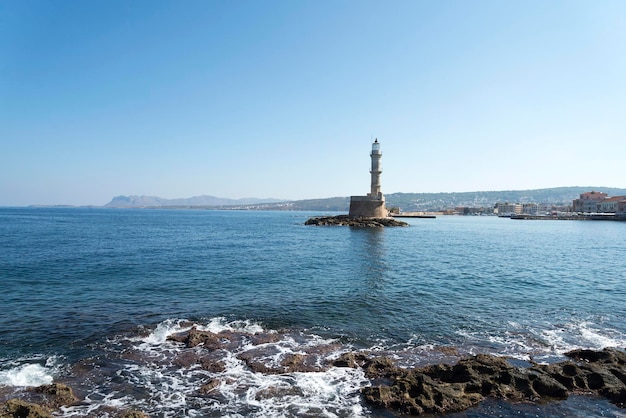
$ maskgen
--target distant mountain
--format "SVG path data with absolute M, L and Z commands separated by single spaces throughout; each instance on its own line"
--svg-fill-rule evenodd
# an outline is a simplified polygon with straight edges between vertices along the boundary
M 286 202 L 276 205 L 265 205 L 265 209 L 272 210 L 283 210 L 306 211 L 334 211 L 345 212 L 349 211 L 350 197 L 333 197 L 331 198 L 301 200 Z
M 154 196 L 139 196 L 134 195 L 130 196 L 116 196 L 104 207 L 127 208 L 152 207 L 211 207 L 234 206 L 245 206 L 271 203 L 272 204 L 283 202 L 283 200 L 268 198 L 269 199 L 251 198 L 234 199 L 222 198 L 205 195 L 188 198 L 166 199 Z

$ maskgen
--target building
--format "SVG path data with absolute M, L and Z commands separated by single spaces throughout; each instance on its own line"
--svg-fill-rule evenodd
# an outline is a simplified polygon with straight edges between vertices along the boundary
M 377 138 L 372 145 L 372 150 L 370 155 L 371 159 L 371 185 L 370 192 L 365 196 L 351 196 L 349 214 L 352 217 L 362 217 L 383 218 L 388 216 L 388 212 L 385 206 L 385 199 L 381 189 L 381 181 L 380 176 L 382 172 L 381 163 L 382 153 Z
M 523 208 L 522 204 L 517 203 L 499 202 L 495 204 L 495 212 L 497 212 L 498 216 L 509 216 L 523 213 L 522 212 Z
M 539 205 L 536 203 L 525 203 L 523 204 L 522 205 L 522 212 L 523 214 L 534 215 L 538 215 L 539 211 Z
M 626 199 L 622 200 L 617 203 L 617 207 L 616 214 L 621 215 L 626 215 Z
M 599 207 L 599 212 L 608 213 L 614 213 L 618 212 L 618 206 L 619 202 L 626 200 L 626 196 L 617 196 L 615 197 L 610 197 L 605 199 L 600 202 Z
M 607 193 L 592 191 L 590 192 L 582 193 L 579 198 L 573 200 L 573 212 L 584 212 L 588 213 L 593 212 L 599 212 L 601 202 L 608 197 Z

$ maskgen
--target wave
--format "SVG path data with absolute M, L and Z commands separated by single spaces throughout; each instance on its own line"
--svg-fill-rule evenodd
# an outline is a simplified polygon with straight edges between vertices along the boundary
M 542 331 L 540 335 L 555 352 L 563 353 L 578 348 L 599 349 L 610 347 L 616 348 L 621 347 L 626 347 L 626 335 L 614 329 L 606 327 L 602 327 L 590 321 L 582 320 L 568 323 L 556 328 Z
M 361 369 L 328 366 L 331 362 L 350 348 L 331 339 L 302 331 L 284 331 L 268 330 L 254 321 L 230 321 L 218 316 L 203 323 L 196 323 L 181 319 L 171 319 L 161 322 L 148 335 L 123 337 L 109 343 L 111 347 L 117 347 L 117 353 L 108 360 L 121 365 L 113 378 L 99 379 L 94 369 L 80 379 L 96 383 L 81 405 L 63 408 L 64 416 L 86 416 L 103 413 L 109 408 L 136 408 L 162 417 L 187 416 L 193 417 L 218 416 L 362 416 L 366 414 L 360 398 L 360 389 L 370 384 Z M 207 343 L 191 347 L 170 339 L 193 330 L 209 332 L 219 337 L 210 348 Z M 288 370 L 287 362 L 301 360 L 302 370 Z
M 565 360 L 564 354 L 575 349 L 587 349 L 620 348 L 626 347 L 626 334 L 603 324 L 581 319 L 563 323 L 550 324 L 532 327 L 515 322 L 509 322 L 506 330 L 490 333 L 484 331 L 476 332 L 465 330 L 460 330 L 456 333 L 464 339 L 465 353 L 472 354 L 481 352 L 523 360 L 544 363 Z
M 58 356 L 44 357 L 46 356 L 31 356 L 10 360 L 0 361 L 0 386 L 17 387 L 34 387 L 49 384 L 53 382 L 55 377 L 59 375 L 62 363 Z

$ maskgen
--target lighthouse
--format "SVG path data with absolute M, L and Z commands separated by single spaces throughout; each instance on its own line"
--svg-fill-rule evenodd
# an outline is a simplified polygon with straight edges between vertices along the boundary
M 382 199 L 380 176 L 382 172 L 381 165 L 381 161 L 382 153 L 380 150 L 380 145 L 376 139 L 372 145 L 372 150 L 370 155 L 371 159 L 371 191 L 369 195 L 372 199 Z
M 376 218 L 383 218 L 389 216 L 385 206 L 385 199 L 381 189 L 381 175 L 382 171 L 381 164 L 382 153 L 377 138 L 372 144 L 372 149 L 370 154 L 371 162 L 371 185 L 370 192 L 365 196 L 351 196 L 350 205 L 349 216 L 353 217 Z

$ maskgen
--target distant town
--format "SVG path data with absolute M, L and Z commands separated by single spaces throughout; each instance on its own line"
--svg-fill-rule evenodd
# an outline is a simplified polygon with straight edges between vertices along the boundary
M 498 202 L 494 205 L 493 209 L 489 208 L 457 207 L 453 209 L 443 211 L 442 214 L 479 215 L 493 214 L 503 217 L 511 217 L 527 215 L 534 216 L 572 216 L 605 215 L 622 216 L 626 215 L 626 195 L 610 197 L 606 192 L 590 191 L 579 194 L 578 198 L 572 200 L 571 205 L 551 205 L 543 203 L 520 203 Z
M 390 193 L 386 195 L 388 209 L 398 213 L 416 212 L 446 215 L 480 215 L 503 216 L 544 216 L 587 216 L 600 214 L 618 216 L 624 216 L 626 202 L 626 189 L 602 187 L 586 187 L 572 186 L 545 189 L 438 193 Z M 111 208 L 158 208 L 246 210 L 270 210 L 332 212 L 347 212 L 350 204 L 350 197 L 336 197 L 290 201 L 275 199 L 227 199 L 210 196 L 200 196 L 184 199 L 165 199 L 148 196 L 118 196 L 104 206 Z
M 568 205 L 560 205 L 530 202 L 520 203 L 498 202 L 492 207 L 482 207 L 460 206 L 435 212 L 421 212 L 436 215 L 471 215 L 490 216 L 490 215 L 515 219 L 554 219 L 575 220 L 579 219 L 602 220 L 626 220 L 626 195 L 615 196 L 611 197 L 606 193 L 593 190 L 582 193 Z M 396 208 L 392 208 L 392 214 L 407 214 Z

